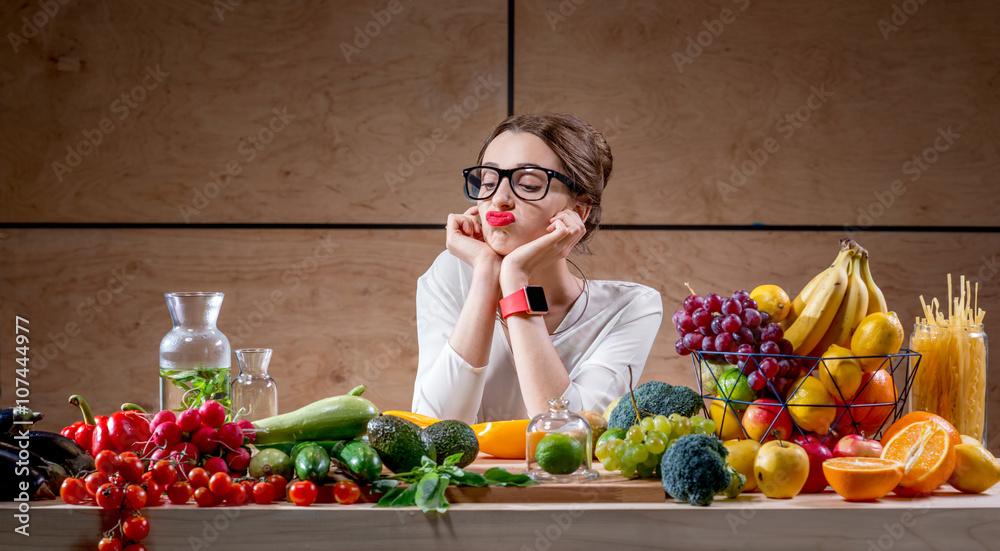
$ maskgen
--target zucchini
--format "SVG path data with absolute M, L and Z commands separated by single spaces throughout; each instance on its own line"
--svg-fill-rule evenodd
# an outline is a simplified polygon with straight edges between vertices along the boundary
M 325 480 L 331 465 L 329 455 L 323 447 L 317 444 L 309 443 L 301 448 L 298 452 L 294 461 L 296 476 L 301 480 L 307 480 L 319 484 Z
M 350 440 L 366 433 L 368 421 L 380 413 L 373 403 L 359 395 L 366 389 L 363 384 L 346 395 L 325 398 L 291 412 L 256 421 L 252 423 L 257 430 L 255 445 L 260 446 L 284 442 L 327 440 Z
M 375 449 L 371 447 L 368 443 L 361 440 L 353 440 L 334 447 L 331 457 L 331 462 L 343 471 L 345 475 L 362 484 L 369 484 L 378 479 L 382 472 L 383 466 L 381 459 Z

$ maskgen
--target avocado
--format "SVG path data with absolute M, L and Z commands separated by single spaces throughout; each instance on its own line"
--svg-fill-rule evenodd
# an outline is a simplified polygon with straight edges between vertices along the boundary
M 433 443 L 437 454 L 437 463 L 442 464 L 447 457 L 460 452 L 462 456 L 456 466 L 462 468 L 472 463 L 477 457 L 479 450 L 478 438 L 472 428 L 464 422 L 456 420 L 444 420 L 435 423 L 423 429 L 423 435 Z
M 369 421 L 367 427 L 369 444 L 376 450 L 384 465 L 395 473 L 410 471 L 421 464 L 421 457 L 426 456 L 432 460 L 436 459 L 434 444 L 424 436 L 420 427 L 411 421 L 396 416 L 380 414 Z

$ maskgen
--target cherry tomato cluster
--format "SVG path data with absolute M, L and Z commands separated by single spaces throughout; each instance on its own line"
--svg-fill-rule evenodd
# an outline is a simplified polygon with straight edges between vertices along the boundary
M 207 400 L 199 408 L 191 408 L 176 414 L 169 410 L 160 411 L 150 420 L 151 439 L 156 448 L 149 457 L 153 460 L 172 459 L 186 473 L 197 466 L 211 473 L 221 472 L 240 475 L 246 472 L 251 456 L 248 446 L 256 437 L 250 421 L 226 422 L 227 413 L 218 401 Z
M 142 461 L 136 453 L 129 451 L 118 453 L 108 450 L 101 450 L 95 460 L 96 471 L 83 478 L 66 478 L 60 487 L 60 496 L 66 503 L 73 504 L 93 503 L 106 510 L 119 512 L 120 522 L 103 536 L 98 545 L 100 551 L 145 551 L 146 547 L 141 543 L 149 534 L 149 522 L 141 513 L 142 507 L 159 505 L 165 486 L 157 481 L 152 472 L 144 472 Z

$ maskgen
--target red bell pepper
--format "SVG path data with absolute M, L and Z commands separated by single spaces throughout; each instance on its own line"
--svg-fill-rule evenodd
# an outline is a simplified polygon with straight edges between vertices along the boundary
M 69 403 L 80 408 L 84 419 L 83 421 L 78 421 L 63 429 L 60 433 L 61 434 L 72 439 L 85 449 L 91 451 L 92 447 L 93 435 L 97 425 L 101 422 L 106 420 L 107 416 L 100 416 L 94 417 L 87 401 L 81 395 L 74 395 L 69 398 Z
M 108 433 L 112 442 L 118 449 L 119 453 L 125 451 L 132 451 L 143 457 L 155 447 L 152 441 L 149 426 L 149 420 L 145 411 L 140 407 L 134 404 L 127 403 L 122 405 L 122 410 L 111 415 L 107 422 Z

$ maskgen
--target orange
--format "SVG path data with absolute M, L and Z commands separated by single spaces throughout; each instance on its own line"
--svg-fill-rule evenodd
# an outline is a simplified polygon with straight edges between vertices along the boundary
M 405 419 L 406 419 L 416 424 L 422 428 L 425 428 L 441 420 L 424 415 L 411 412 L 393 410 L 381 412 L 385 415 L 391 415 Z
M 909 424 L 896 432 L 891 438 L 882 440 L 884 448 L 881 458 L 901 462 L 903 466 L 904 474 L 895 490 L 895 494 L 906 497 L 930 495 L 933 491 L 945 483 L 952 474 L 956 463 L 955 443 L 949 431 L 937 421 L 927 420 Z
M 503 459 L 526 459 L 526 430 L 530 420 L 522 420 L 500 421 L 489 422 L 472 425 L 472 428 L 477 435 L 481 452 Z
M 884 433 L 882 437 L 882 443 L 887 442 L 901 430 L 913 423 L 930 420 L 939 423 L 948 433 L 955 445 L 962 444 L 961 436 L 955 427 L 949 422 L 941 416 L 931 413 L 923 411 L 915 411 L 905 415 L 893 423 Z
M 875 500 L 885 496 L 897 486 L 903 477 L 904 471 L 903 464 L 896 461 L 886 459 L 866 457 L 839 457 L 825 460 L 822 465 L 823 472 L 828 482 L 837 493 L 849 501 L 866 501 Z
M 875 312 L 864 318 L 855 331 L 851 338 L 850 349 L 857 356 L 881 356 L 899 353 L 904 337 L 904 330 L 895 312 Z M 861 366 L 865 371 L 873 371 L 879 368 L 886 358 L 874 357 L 860 360 Z
M 780 286 L 768 284 L 758 286 L 750 292 L 750 297 L 757 302 L 759 311 L 766 313 L 770 316 L 770 322 L 775 323 L 783 321 L 788 315 L 791 309 L 792 302 L 786 292 Z
M 838 425 L 845 425 L 850 424 L 852 418 L 857 424 L 858 431 L 869 436 L 874 435 L 884 423 L 893 413 L 897 397 L 896 390 L 891 374 L 884 370 L 862 373 L 862 380 L 860 389 L 852 401 L 850 411 L 841 416 Z M 863 407 L 858 407 L 862 404 L 889 404 L 885 405 Z

